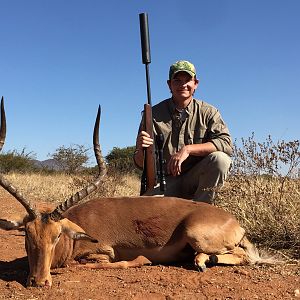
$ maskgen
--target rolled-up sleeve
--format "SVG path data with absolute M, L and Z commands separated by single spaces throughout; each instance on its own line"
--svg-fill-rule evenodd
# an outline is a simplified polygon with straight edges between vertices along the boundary
M 229 155 L 232 155 L 233 151 L 233 149 L 232 140 L 227 126 L 223 120 L 220 113 L 217 109 L 211 111 L 210 118 L 207 130 L 208 130 L 207 135 L 208 141 L 212 142 L 215 146 L 218 151 L 221 151 Z

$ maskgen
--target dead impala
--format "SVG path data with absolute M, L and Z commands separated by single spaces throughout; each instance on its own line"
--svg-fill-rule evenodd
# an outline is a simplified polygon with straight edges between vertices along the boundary
M 10 230 L 25 226 L 25 244 L 28 257 L 30 271 L 27 281 L 27 286 L 52 286 L 52 281 L 50 269 L 65 266 L 68 261 L 74 260 L 88 262 L 83 266 L 91 268 L 123 268 L 140 266 L 151 263 L 164 264 L 188 259 L 192 260 L 194 255 L 194 263 L 199 270 L 205 270 L 207 264 L 225 264 L 232 265 L 263 262 L 254 245 L 249 242 L 245 235 L 245 231 L 231 214 L 217 207 L 204 203 L 170 197 L 126 197 L 94 199 L 81 204 L 79 202 L 96 189 L 106 173 L 106 169 L 99 145 L 99 134 L 100 106 L 99 108 L 94 129 L 93 141 L 95 154 L 99 168 L 99 174 L 93 183 L 59 205 L 51 212 L 40 212 L 33 208 L 32 204 L 6 180 L 0 175 L 0 184 L 23 205 L 27 212 L 26 218 L 19 222 L 0 219 L 0 228 Z M 5 114 L 2 101 L 1 106 L 1 123 L 0 142 L 1 150 L 4 143 L 6 131 Z

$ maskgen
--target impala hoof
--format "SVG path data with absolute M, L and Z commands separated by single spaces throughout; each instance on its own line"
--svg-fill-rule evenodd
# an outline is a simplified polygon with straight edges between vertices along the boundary
M 209 264 L 212 265 L 217 265 L 218 261 L 218 259 L 217 255 L 213 255 L 215 254 L 209 256 Z
M 197 270 L 200 272 L 205 272 L 207 268 L 205 264 L 203 265 L 196 265 Z

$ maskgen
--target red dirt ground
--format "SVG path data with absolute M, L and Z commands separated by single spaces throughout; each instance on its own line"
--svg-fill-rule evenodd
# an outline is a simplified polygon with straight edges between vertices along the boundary
M 24 249 L 24 234 L 20 231 L 0 231 L 0 243 L 1 247 L 0 262 L 0 299 L 59 299 L 83 299 L 145 299 L 149 300 L 154 299 L 236 299 L 300 299 L 300 276 L 299 263 L 295 263 L 273 266 L 236 266 L 232 267 L 226 266 L 209 268 L 205 273 L 200 273 L 194 269 L 193 265 L 175 266 L 145 266 L 140 268 L 120 270 L 87 270 L 74 266 L 52 270 L 53 286 L 49 288 L 26 288 L 25 284 L 28 271 L 26 253 Z M 10 199 L 1 199 L 0 206 L 0 217 L 9 218 L 23 212 L 22 208 Z

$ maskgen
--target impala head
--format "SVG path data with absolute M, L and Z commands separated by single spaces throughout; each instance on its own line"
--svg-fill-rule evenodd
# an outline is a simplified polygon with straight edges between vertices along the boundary
M 55 253 L 55 248 L 64 233 L 66 235 L 71 239 L 76 240 L 87 240 L 91 242 L 98 242 L 97 240 L 85 233 L 83 229 L 67 219 L 63 218 L 59 220 L 53 220 L 50 213 L 45 213 L 38 216 L 31 221 L 26 222 L 25 227 L 26 236 L 25 237 L 25 245 L 29 263 L 30 271 L 27 281 L 27 286 L 52 286 L 52 280 L 50 272 L 51 265 L 53 261 Z
M 73 240 L 87 240 L 91 242 L 97 242 L 97 240 L 88 235 L 82 228 L 69 220 L 63 217 L 63 213 L 81 201 L 91 193 L 96 190 L 106 173 L 106 166 L 100 149 L 99 138 L 100 106 L 99 107 L 95 124 L 93 137 L 94 151 L 99 169 L 99 173 L 95 180 L 85 188 L 75 194 L 63 202 L 50 212 L 41 213 L 10 183 L 0 174 L 0 185 L 5 189 L 21 203 L 26 210 L 27 214 L 23 221 L 17 224 L 10 223 L 0 224 L 4 227 L 11 229 L 24 225 L 25 229 L 25 245 L 28 258 L 30 272 L 27 281 L 27 286 L 52 286 L 52 281 L 50 271 L 51 266 L 54 259 L 55 251 L 56 246 L 60 240 L 66 237 Z M 2 96 L 1 103 L 1 117 L 0 140 L 0 152 L 4 144 L 6 133 L 6 122 L 4 106 Z

